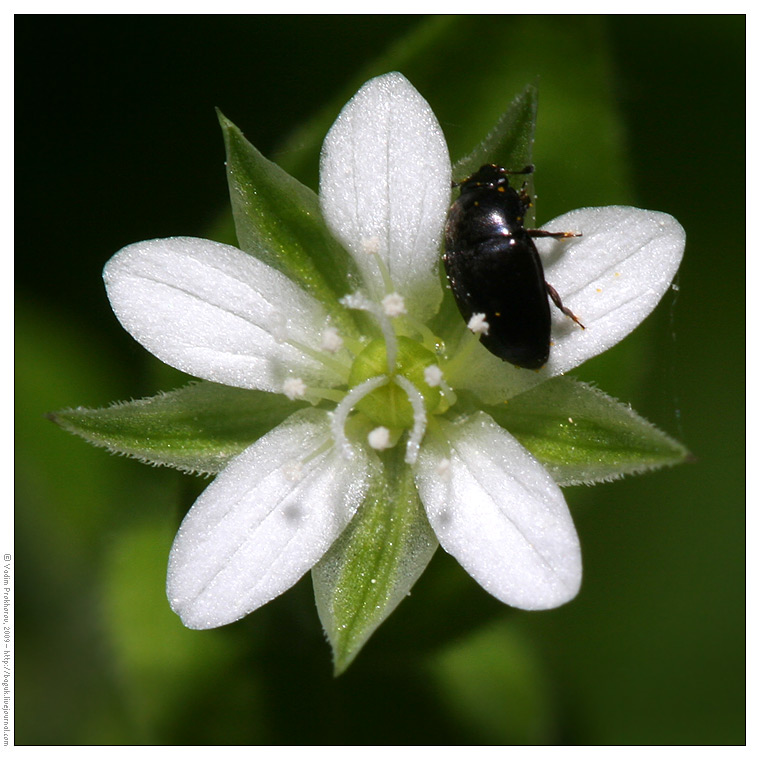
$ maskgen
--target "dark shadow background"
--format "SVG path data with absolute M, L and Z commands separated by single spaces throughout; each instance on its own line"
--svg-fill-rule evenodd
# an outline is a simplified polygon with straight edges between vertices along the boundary
M 744 742 L 744 501 L 745 17 L 473 17 L 425 19 L 413 16 L 18 16 L 16 20 L 16 393 L 17 744 L 505 744 L 512 743 L 735 744 Z M 513 611 L 493 601 L 440 551 L 419 584 L 342 678 L 334 681 L 307 580 L 242 623 L 204 634 L 184 630 L 163 600 L 163 573 L 173 531 L 203 482 L 110 456 L 58 431 L 42 417 L 46 411 L 152 394 L 178 384 L 119 327 L 108 306 L 100 275 L 104 262 L 124 244 L 154 237 L 220 233 L 227 203 L 223 147 L 213 108 L 218 107 L 266 154 L 313 183 L 319 137 L 283 143 L 297 125 L 319 113 L 326 129 L 371 63 L 376 74 L 399 66 L 432 104 L 456 156 L 467 148 L 478 96 L 504 98 L 501 107 L 471 130 L 481 136 L 520 88 L 538 76 L 541 98 L 536 154 L 540 221 L 581 205 L 627 202 L 672 213 L 687 228 L 687 253 L 674 291 L 630 341 L 578 371 L 687 444 L 697 463 L 612 484 L 566 491 L 583 543 L 586 573 L 580 598 L 560 610 L 538 614 Z M 598 134 L 598 116 L 614 115 Z

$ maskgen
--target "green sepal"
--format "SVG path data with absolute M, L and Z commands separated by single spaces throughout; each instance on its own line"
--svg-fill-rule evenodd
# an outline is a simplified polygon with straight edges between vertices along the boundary
M 494 126 L 480 144 L 454 164 L 452 172 L 455 181 L 468 177 L 484 164 L 494 163 L 510 170 L 517 171 L 532 164 L 532 157 L 538 106 L 538 91 L 535 85 L 527 85 L 523 91 L 515 97 L 507 109 L 499 118 Z M 526 193 L 532 198 L 534 194 L 533 174 L 515 176 L 513 186 L 518 188 L 525 184 Z M 532 204 L 526 213 L 525 226 L 529 228 L 535 225 L 535 209 Z
M 453 166 L 453 176 L 455 181 L 469 176 L 485 163 L 494 163 L 511 170 L 517 170 L 531 164 L 538 103 L 538 91 L 535 85 L 527 85 L 523 91 L 513 99 L 506 111 L 501 115 L 494 126 L 487 135 L 472 151 L 455 162 Z
M 286 397 L 261 391 L 234 388 L 209 382 L 201 381 L 171 392 L 143 399 L 117 403 L 107 408 L 97 409 L 76 408 L 49 414 L 49 418 L 66 430 L 80 436 L 92 444 L 155 465 L 170 466 L 189 473 L 216 474 L 234 457 L 297 410 L 309 405 L 302 402 L 289 401 Z
M 688 450 L 625 405 L 592 386 L 566 377 L 557 377 L 511 399 L 503 405 L 483 407 L 494 420 L 512 434 L 547 468 L 559 485 L 589 484 L 617 479 L 623 476 L 684 462 L 690 458 Z
M 466 155 L 454 163 L 452 173 L 453 181 L 462 181 L 486 163 L 495 163 L 508 169 L 519 170 L 532 163 L 532 152 L 537 114 L 538 92 L 534 85 L 528 85 L 510 104 L 484 139 Z M 449 293 L 449 287 L 441 266 L 441 277 L 445 295 L 440 310 L 432 325 L 433 329 L 444 341 L 445 345 L 456 345 L 466 327 L 452 297 Z M 533 195 L 533 175 L 518 175 L 519 187 L 524 181 L 529 195 Z M 531 227 L 536 219 L 532 205 L 526 214 L 526 226 Z M 458 196 L 458 189 L 453 194 Z
M 371 486 L 366 498 L 348 527 L 312 571 L 316 603 L 321 621 L 333 650 L 334 671 L 337 676 L 348 667 L 372 634 L 408 593 L 431 559 L 438 545 L 418 496 L 410 466 L 404 460 L 405 446 L 397 446 L 372 458 Z
M 243 135 L 237 127 L 219 112 L 218 117 L 223 132 L 227 159 L 226 164 L 229 190 L 238 243 L 241 249 L 282 272 L 325 305 L 335 326 L 352 335 L 356 334 L 354 322 L 345 308 L 339 305 L 339 299 L 359 287 L 360 279 L 350 256 L 331 235 L 323 219 L 317 195 L 274 163 L 265 158 Z

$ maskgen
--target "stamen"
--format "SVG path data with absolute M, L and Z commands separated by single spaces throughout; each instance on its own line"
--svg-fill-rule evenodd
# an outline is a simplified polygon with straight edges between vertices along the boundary
M 387 295 L 382 299 L 381 304 L 386 315 L 391 318 L 406 314 L 406 310 L 403 296 L 395 292 Z
M 440 384 L 441 391 L 443 396 L 449 407 L 453 406 L 457 402 L 457 397 L 455 393 L 451 387 L 446 382 L 442 380 Z
M 405 460 L 408 464 L 412 464 L 416 461 L 419 451 L 420 445 L 426 429 L 427 421 L 424 400 L 421 394 L 411 381 L 400 375 L 393 378 L 394 382 L 405 391 L 412 407 L 414 414 L 414 424 L 408 439 Z
M 475 334 L 481 334 L 488 335 L 490 325 L 485 318 L 486 315 L 482 313 L 473 314 L 469 321 L 467 326 L 469 330 Z
M 472 358 L 475 353 L 484 350 L 478 337 L 468 330 L 463 330 L 457 345 L 451 353 L 449 358 L 445 359 L 443 364 L 446 377 L 453 380 L 455 384 L 469 373 Z
M 322 349 L 331 353 L 335 353 L 343 347 L 343 340 L 335 327 L 327 326 L 323 332 L 321 345 Z
M 390 431 L 385 426 L 379 426 L 371 431 L 368 435 L 368 442 L 371 447 L 376 450 L 384 450 L 390 448 L 391 442 Z
M 449 458 L 443 457 L 438 463 L 436 467 L 436 472 L 442 479 L 446 480 L 450 479 L 451 473 L 451 462 Z
M 368 256 L 377 256 L 380 243 L 380 240 L 378 236 L 372 236 L 361 239 L 360 243 L 364 254 Z
M 320 444 L 310 452 L 298 460 L 292 460 L 284 464 L 282 470 L 284 476 L 291 482 L 299 482 L 306 474 L 305 467 L 313 460 L 330 450 L 333 445 L 332 439 L 328 437 Z
M 386 293 L 393 292 L 393 285 L 391 280 L 389 271 L 385 262 L 381 257 L 379 253 L 380 243 L 380 239 L 376 236 L 363 239 L 361 243 L 364 254 L 369 258 L 374 259 L 379 271 L 383 284 L 383 288 Z
M 340 303 L 350 309 L 369 311 L 371 311 L 372 302 L 367 299 L 360 292 L 355 292 L 346 295 L 340 299 Z
M 267 327 L 270 333 L 276 342 L 282 343 L 287 341 L 286 326 L 286 321 L 284 315 L 280 314 L 271 315 L 270 321 Z
M 395 365 L 398 347 L 395 332 L 389 318 L 381 307 L 376 303 L 369 300 L 359 293 L 354 293 L 343 297 L 340 301 L 341 304 L 351 309 L 366 311 L 375 316 L 381 329 L 386 346 L 387 365 L 389 374 L 395 373 L 396 367 Z
M 331 422 L 331 430 L 333 439 L 344 457 L 348 459 L 353 458 L 354 454 L 352 447 L 345 434 L 345 426 L 349 413 L 356 403 L 379 387 L 389 382 L 389 377 L 382 375 L 368 379 L 351 389 L 337 406 L 333 414 Z
M 315 349 L 294 339 L 287 334 L 287 326 L 284 317 L 281 316 L 272 322 L 268 327 L 269 331 L 275 340 L 279 343 L 287 344 L 332 370 L 345 382 L 348 378 L 350 371 L 350 366 L 345 362 L 333 357 L 326 355 L 324 349 Z M 326 332 L 332 328 L 327 328 Z
M 305 394 L 305 398 L 311 403 L 315 405 L 324 400 L 330 401 L 338 403 L 345 397 L 345 391 L 336 389 L 307 386 Z
M 290 482 L 298 482 L 303 476 L 303 469 L 302 462 L 294 461 L 286 464 L 283 468 L 284 475 Z
M 431 387 L 440 386 L 443 379 L 443 373 L 439 366 L 434 364 L 424 368 L 424 381 Z
M 322 350 L 312 348 L 291 338 L 283 338 L 281 342 L 284 342 L 332 370 L 345 382 L 350 374 L 350 366 L 339 359 L 329 356 Z
M 307 387 L 301 378 L 295 377 L 291 377 L 284 380 L 282 392 L 290 400 L 302 399 L 306 396 Z
M 405 324 L 417 332 L 420 336 L 424 345 L 434 351 L 438 353 L 442 345 L 440 338 L 434 334 L 430 328 L 426 325 L 408 314 L 405 314 Z

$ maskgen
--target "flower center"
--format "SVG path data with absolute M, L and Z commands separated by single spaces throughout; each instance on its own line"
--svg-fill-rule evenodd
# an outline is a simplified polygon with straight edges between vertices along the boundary
M 431 414 L 438 408 L 441 401 L 441 389 L 430 384 L 430 371 L 426 374 L 426 369 L 437 365 L 437 357 L 415 340 L 399 335 L 394 375 L 406 378 L 422 396 L 426 411 Z M 377 424 L 391 429 L 396 428 L 408 429 L 413 427 L 415 421 L 414 412 L 407 392 L 395 382 L 389 382 L 377 388 L 357 402 L 356 408 Z M 380 338 L 368 344 L 354 359 L 349 378 L 349 387 L 354 387 L 371 378 L 388 374 L 386 342 Z

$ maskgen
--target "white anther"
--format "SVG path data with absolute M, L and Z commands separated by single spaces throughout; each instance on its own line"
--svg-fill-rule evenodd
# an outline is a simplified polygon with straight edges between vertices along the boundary
M 438 463 L 436 467 L 436 472 L 442 479 L 447 480 L 451 477 L 451 463 L 450 459 L 443 457 Z
M 271 318 L 271 322 L 267 326 L 270 333 L 278 343 L 283 343 L 287 341 L 287 326 L 285 318 L 283 315 L 276 315 Z
M 384 450 L 390 448 L 391 442 L 390 431 L 385 426 L 379 426 L 371 431 L 368 435 L 368 442 L 371 447 L 376 450 Z
M 360 244 L 365 255 L 370 256 L 377 255 L 380 247 L 380 240 L 378 236 L 370 236 L 362 239 Z
M 439 366 L 434 364 L 429 366 L 424 369 L 424 379 L 428 386 L 433 387 L 439 386 L 443 379 L 443 373 Z
M 390 317 L 395 317 L 406 314 L 406 310 L 403 296 L 395 292 L 387 295 L 383 298 L 381 303 L 385 314 Z
M 328 327 L 323 331 L 322 338 L 321 348 L 330 353 L 335 353 L 343 347 L 343 340 L 340 336 L 337 329 L 334 327 Z
M 286 378 L 283 384 L 282 392 L 289 400 L 304 399 L 307 387 L 301 378 L 296 377 Z
M 360 293 L 358 291 L 344 296 L 338 301 L 347 308 L 358 310 L 371 311 L 372 307 L 371 302 Z
M 468 323 L 467 327 L 475 334 L 482 334 L 487 335 L 489 331 L 489 324 L 485 318 L 485 314 L 481 313 L 473 314 Z
M 297 461 L 288 463 L 283 468 L 283 472 L 288 481 L 295 482 L 299 481 L 303 476 L 303 470 L 302 463 Z

